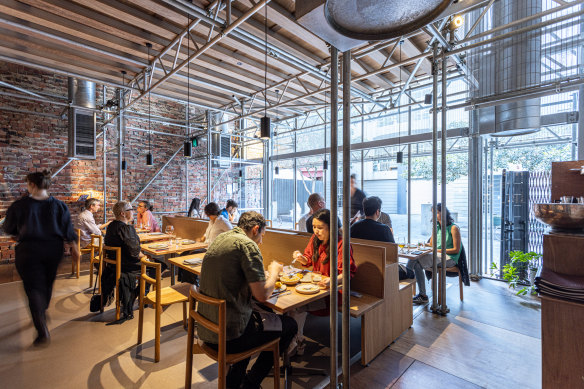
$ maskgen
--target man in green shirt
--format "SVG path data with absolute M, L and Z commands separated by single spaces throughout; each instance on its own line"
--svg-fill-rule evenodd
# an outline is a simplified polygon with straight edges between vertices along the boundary
M 282 328 L 265 328 L 260 315 L 252 309 L 252 296 L 260 303 L 265 302 L 270 297 L 283 265 L 274 261 L 268 266 L 269 278 L 266 278 L 262 256 L 258 246 L 262 241 L 265 230 L 266 222 L 263 216 L 256 212 L 250 211 L 241 215 L 237 227 L 230 231 L 220 234 L 209 247 L 202 264 L 199 292 L 205 295 L 226 301 L 227 341 L 227 353 L 238 353 L 258 346 L 280 336 L 280 350 L 286 350 L 297 331 L 296 321 L 286 316 L 279 316 Z M 249 362 L 249 358 L 231 366 L 227 375 L 227 388 L 259 388 L 262 381 L 273 366 L 273 358 L 271 352 L 262 352 L 247 375 L 245 373 Z M 201 326 L 197 328 L 199 338 L 212 347 L 217 348 L 217 335 Z M 218 322 L 217 308 L 202 303 L 198 304 L 198 312 L 213 322 Z

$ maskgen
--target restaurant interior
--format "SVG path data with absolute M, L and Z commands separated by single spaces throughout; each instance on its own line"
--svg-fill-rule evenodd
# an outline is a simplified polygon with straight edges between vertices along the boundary
M 226 317 L 214 323 L 197 312 L 197 305 L 217 300 L 205 295 L 203 267 L 226 232 L 210 239 L 208 233 L 219 217 L 233 227 L 256 211 L 267 226 L 257 242 L 268 280 L 277 279 L 262 307 L 282 319 L 304 313 L 303 340 L 285 350 L 274 340 L 261 346 L 274 356 L 274 367 L 261 383 L 261 388 L 584 388 L 584 377 L 584 247 L 584 117 L 578 113 L 584 102 L 584 0 L 442 0 L 419 2 L 387 0 L 1 0 L 0 11 L 0 388 L 225 388 L 228 366 L 249 357 L 256 361 L 260 348 L 248 354 L 221 353 Z M 76 239 L 64 245 L 44 319 L 51 338 L 39 343 L 33 305 L 21 262 L 24 231 L 15 232 L 9 207 L 32 196 L 30 174 L 47 170 L 48 194 L 66 205 Z M 131 278 L 120 276 L 122 249 L 106 244 L 108 231 L 121 212 L 137 238 L 141 269 Z M 329 209 L 326 240 L 340 249 L 327 251 L 326 260 L 356 270 L 334 277 L 303 264 L 317 239 L 321 208 Z M 392 233 L 389 241 L 352 237 L 355 225 L 370 218 Z M 219 331 L 219 349 L 213 349 L 197 336 L 202 327 Z M 84 212 L 102 230 L 83 241 Z M 359 198 L 358 193 L 380 201 L 372 214 Z M 111 293 L 106 295 L 106 269 L 113 269 Z M 127 307 L 124 281 L 136 288 Z M 448 243 L 449 236 L 457 246 L 452 267 Z M 281 264 L 282 276 L 269 271 L 272 262 Z M 457 226 L 443 237 L 440 225 Z M 42 251 L 48 243 L 39 239 L 36 249 Z

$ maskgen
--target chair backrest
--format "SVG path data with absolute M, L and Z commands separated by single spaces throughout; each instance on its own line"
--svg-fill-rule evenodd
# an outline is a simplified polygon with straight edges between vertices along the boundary
M 156 297 L 156 301 L 158 304 L 161 300 L 161 264 L 159 263 L 152 262 L 146 259 L 141 259 L 140 290 L 143 296 L 145 292 L 145 283 L 147 283 L 154 286 L 155 293 Z M 149 267 L 155 268 L 155 278 L 150 277 L 147 273 L 147 268 Z
M 121 247 L 116 247 L 103 245 L 102 250 L 102 261 L 106 263 L 112 264 L 116 266 L 116 280 L 120 279 L 121 273 Z M 109 251 L 115 251 L 116 255 L 116 259 L 112 259 L 108 258 L 107 253 Z
M 77 234 L 77 246 L 80 253 L 81 247 L 81 230 L 79 229 L 75 229 L 75 230 Z
M 197 323 L 210 331 L 217 334 L 218 338 L 219 353 L 225 353 L 226 335 L 226 301 L 206 296 L 196 291 L 193 286 L 190 291 L 190 299 L 191 315 Z M 218 322 L 215 323 L 199 314 L 196 310 L 196 303 L 204 303 L 218 308 Z
M 95 255 L 95 253 L 96 249 L 98 253 L 101 258 L 102 256 L 102 252 L 101 252 L 103 245 L 103 236 L 101 235 L 91 234 L 91 241 L 89 244 L 91 248 L 91 255 L 92 259 Z

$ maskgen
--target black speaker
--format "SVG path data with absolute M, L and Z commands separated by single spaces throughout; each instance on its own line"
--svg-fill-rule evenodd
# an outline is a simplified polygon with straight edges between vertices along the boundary
M 424 99 L 424 103 L 427 104 L 432 104 L 432 94 L 426 94 Z
M 153 155 L 150 153 L 148 153 L 146 157 L 146 163 L 148 166 L 152 166 L 153 164 Z
M 191 157 L 192 155 L 192 145 L 191 141 L 186 141 L 184 142 L 183 151 L 183 155 L 186 157 Z

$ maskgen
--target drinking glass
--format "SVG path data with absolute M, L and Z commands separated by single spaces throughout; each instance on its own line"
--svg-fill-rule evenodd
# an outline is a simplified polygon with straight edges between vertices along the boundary
M 424 251 L 424 246 L 425 246 L 423 241 L 418 241 L 417 246 L 418 250 L 422 251 L 423 249 Z
M 399 253 L 403 253 L 405 251 L 403 250 L 405 245 L 404 241 L 406 239 L 402 237 L 398 237 L 397 240 L 399 249 Z

